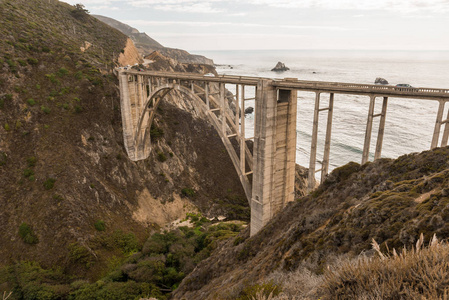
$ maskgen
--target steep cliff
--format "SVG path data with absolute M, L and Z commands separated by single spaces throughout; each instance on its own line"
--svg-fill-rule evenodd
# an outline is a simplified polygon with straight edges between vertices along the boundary
M 162 105 L 154 124 L 154 150 L 148 159 L 135 163 L 128 159 L 123 147 L 118 86 L 111 69 L 118 65 L 119 57 L 138 62 L 138 56 L 129 51 L 133 46 L 125 35 L 88 15 L 81 6 L 73 7 L 62 2 L 51 0 L 8 0 L 0 2 L 0 163 L 0 246 L 0 267 L 23 260 L 40 262 L 42 266 L 59 266 L 67 273 L 96 278 L 109 268 L 113 259 L 119 261 L 133 251 L 137 251 L 152 230 L 197 209 L 210 216 L 219 214 L 244 219 L 248 219 L 249 209 L 238 178 L 219 138 L 210 125 L 180 108 L 189 106 L 188 101 L 175 95 Z M 182 69 L 194 72 L 203 72 L 203 67 L 183 65 Z

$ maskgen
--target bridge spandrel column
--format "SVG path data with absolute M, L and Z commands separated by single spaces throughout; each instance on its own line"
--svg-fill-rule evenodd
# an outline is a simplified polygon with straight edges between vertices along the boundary
M 296 91 L 280 90 L 280 97 L 278 102 L 277 92 L 275 88 L 269 85 L 269 81 L 263 80 L 258 85 L 256 94 L 254 156 L 254 168 L 251 207 L 251 235 L 255 234 L 278 212 L 284 207 L 287 202 L 294 200 L 294 172 L 296 141 Z

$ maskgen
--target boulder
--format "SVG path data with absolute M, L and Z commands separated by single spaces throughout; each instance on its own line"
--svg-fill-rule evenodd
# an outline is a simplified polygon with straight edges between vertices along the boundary
M 378 77 L 379 78 L 376 78 L 374 83 L 376 84 L 380 84 L 385 85 L 390 83 L 386 80 L 386 79 Z
M 253 113 L 254 109 L 253 107 L 250 107 L 246 108 L 244 112 L 245 112 L 245 116 L 247 114 L 249 114 Z
M 285 64 L 281 62 L 278 62 L 276 66 L 270 71 L 275 71 L 277 72 L 290 70 L 289 68 L 285 66 Z

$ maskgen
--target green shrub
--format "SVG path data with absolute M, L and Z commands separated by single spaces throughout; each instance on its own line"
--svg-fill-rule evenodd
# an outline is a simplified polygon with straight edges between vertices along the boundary
M 5 123 L 4 128 L 7 132 L 8 131 L 10 130 L 10 127 L 8 123 Z
M 34 58 L 28 58 L 27 60 L 28 64 L 32 65 L 36 65 L 38 64 L 38 60 Z
M 29 157 L 27 160 L 28 165 L 29 167 L 33 167 L 35 166 L 37 161 L 36 157 L 32 156 L 33 157 Z
M 68 74 L 69 72 L 66 68 L 62 67 L 58 70 L 57 76 L 58 75 L 60 77 L 62 77 Z
M 160 150 L 157 154 L 157 159 L 161 162 L 165 162 L 167 159 L 166 155 L 162 152 Z
M 96 229 L 96 230 L 100 231 L 104 231 L 105 229 L 105 222 L 101 220 L 97 220 L 94 225 Z
M 48 46 L 43 46 L 41 50 L 43 51 L 41 52 L 48 53 L 50 52 L 50 48 L 46 47 Z
M 19 227 L 19 236 L 22 238 L 25 243 L 30 244 L 35 244 L 39 242 L 38 238 L 34 233 L 31 226 L 25 223 L 22 223 Z
M 34 99 L 31 98 L 27 100 L 27 102 L 30 106 L 34 106 L 36 103 Z
M 53 188 L 56 181 L 56 179 L 52 178 L 48 178 L 43 184 L 44 188 L 47 190 L 49 190 Z
M 79 80 L 83 78 L 83 73 L 80 71 L 76 72 L 74 75 L 75 79 Z
M 27 169 L 29 168 L 25 169 L 23 173 L 24 177 L 28 178 L 29 177 L 33 175 L 34 175 L 34 171 L 31 169 Z
M 82 106 L 78 105 L 75 105 L 74 110 L 75 108 L 75 113 L 79 113 L 83 112 L 83 110 Z
M 156 140 L 163 136 L 164 132 L 163 129 L 160 128 L 153 124 L 152 123 L 150 130 L 150 135 L 151 139 Z
M 0 150 L 0 166 L 1 166 L 5 165 L 7 160 L 7 156 L 5 152 L 1 152 Z
M 194 190 L 191 188 L 183 188 L 181 191 L 181 195 L 187 197 L 193 197 L 195 194 L 195 190 Z
M 26 66 L 27 64 L 27 62 L 21 59 L 18 59 L 18 62 L 20 66 Z
M 46 106 L 42 105 L 41 107 L 41 111 L 45 113 L 45 114 L 49 114 L 51 111 L 51 109 Z

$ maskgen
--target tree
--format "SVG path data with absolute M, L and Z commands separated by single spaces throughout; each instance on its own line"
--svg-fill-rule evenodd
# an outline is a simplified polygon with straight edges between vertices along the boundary
M 71 12 L 74 17 L 78 19 L 81 19 L 85 17 L 89 12 L 85 7 L 83 4 L 76 4 Z

